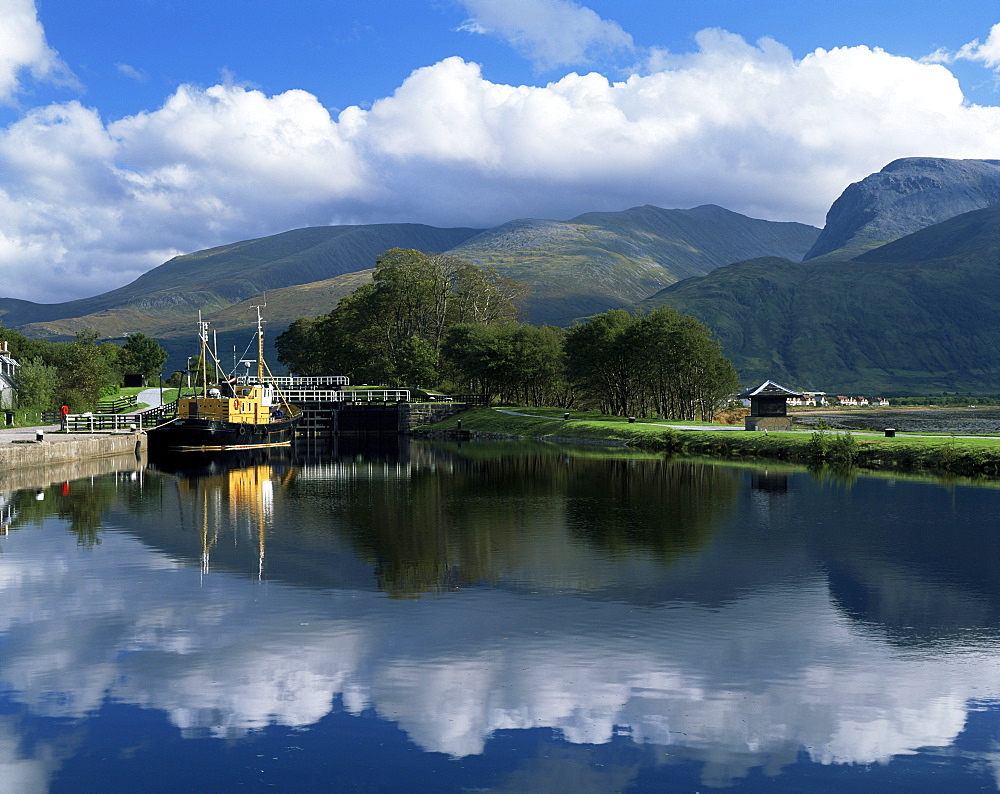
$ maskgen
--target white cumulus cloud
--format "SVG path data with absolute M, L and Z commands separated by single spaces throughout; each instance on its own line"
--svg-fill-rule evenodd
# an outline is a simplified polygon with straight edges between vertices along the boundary
M 979 62 L 994 70 L 1000 67 L 1000 22 L 992 27 L 985 42 L 976 39 L 964 45 L 954 52 L 944 49 L 939 49 L 926 58 L 927 62 L 949 63 L 959 60 L 963 60 Z
M 571 73 L 540 87 L 487 81 L 480 66 L 454 56 L 415 70 L 393 93 L 364 108 L 353 106 L 333 114 L 317 96 L 298 89 L 272 95 L 240 85 L 179 86 L 160 107 L 120 119 L 103 119 L 98 111 L 76 101 L 32 109 L 0 132 L 0 265 L 5 275 L 2 296 L 48 301 L 87 296 L 118 287 L 176 254 L 305 226 L 338 223 L 420 222 L 440 226 L 486 227 L 524 216 L 564 220 L 586 211 L 617 210 L 648 203 L 673 209 L 713 203 L 756 217 L 822 224 L 827 209 L 846 186 L 902 156 L 995 158 L 1000 150 L 1000 108 L 970 105 L 949 68 L 862 46 L 818 49 L 799 60 L 773 39 L 750 43 L 732 33 L 715 29 L 699 32 L 695 53 L 658 59 L 657 67 L 617 81 L 598 73 Z M 525 31 L 539 31 L 543 13 L 593 14 L 573 3 L 538 0 L 517 5 Z M 503 28 L 504 5 L 470 0 L 466 5 L 481 23 Z M 586 52 L 586 42 L 627 43 L 598 24 L 591 34 L 575 36 L 577 52 Z
M 10 102 L 18 91 L 23 73 L 28 72 L 36 79 L 44 79 L 62 82 L 72 82 L 72 76 L 55 51 L 47 44 L 45 34 L 37 15 L 34 0 L 4 0 L 0 5 L 0 102 Z
M 494 35 L 503 39 L 543 68 L 586 63 L 597 53 L 622 49 L 631 49 L 633 45 L 632 37 L 615 22 L 603 19 L 592 10 L 570 0 L 460 0 L 462 4 L 472 16 L 460 29 L 476 33 Z

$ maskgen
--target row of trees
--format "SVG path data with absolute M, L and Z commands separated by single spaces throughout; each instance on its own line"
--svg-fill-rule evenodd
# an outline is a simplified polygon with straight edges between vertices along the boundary
M 461 384 L 487 397 L 524 405 L 553 405 L 590 407 L 612 415 L 658 415 L 678 419 L 711 418 L 739 386 L 736 373 L 705 326 L 695 319 L 663 306 L 640 318 L 618 309 L 599 314 L 567 331 L 549 326 L 537 327 L 515 323 L 493 326 L 459 325 L 450 330 L 445 346 L 445 354 Z
M 298 320 L 275 341 L 280 361 L 299 374 L 346 374 L 355 382 L 432 386 L 449 382 L 454 388 L 513 404 L 593 408 L 617 415 L 659 415 L 680 419 L 711 418 L 738 386 L 736 373 L 703 323 L 664 307 L 640 318 L 621 310 L 607 311 L 569 329 L 520 323 L 515 318 L 524 289 L 517 283 L 453 257 L 430 257 L 418 251 L 394 249 L 379 257 L 372 282 L 346 297 L 327 316 Z
M 0 327 L 0 339 L 7 341 L 11 356 L 20 363 L 17 372 L 17 399 L 19 408 L 49 408 L 59 405 L 68 405 L 74 412 L 92 409 L 102 394 L 115 392 L 122 383 L 125 372 L 143 373 L 151 381 L 157 379 L 168 354 L 155 340 L 140 333 L 130 334 L 123 345 L 100 341 L 94 331 L 81 331 L 75 340 L 66 342 L 49 342 L 28 338 L 14 330 Z

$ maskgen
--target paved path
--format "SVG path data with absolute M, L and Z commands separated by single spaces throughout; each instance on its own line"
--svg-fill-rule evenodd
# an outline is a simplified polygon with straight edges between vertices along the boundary
M 53 440 L 56 438 L 48 438 L 48 434 L 54 433 L 61 428 L 58 424 L 36 427 L 4 428 L 0 428 L 0 444 L 7 444 L 17 442 L 34 441 L 36 438 L 36 432 L 41 431 L 46 434 L 47 440 Z M 65 435 L 61 438 L 70 438 Z
M 161 397 L 161 390 L 158 388 L 151 388 L 141 391 L 137 396 L 137 403 L 144 404 L 151 408 L 158 407 L 162 404 Z

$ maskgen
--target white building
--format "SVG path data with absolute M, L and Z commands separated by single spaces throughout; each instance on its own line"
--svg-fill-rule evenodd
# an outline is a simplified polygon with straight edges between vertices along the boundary
M 0 409 L 13 409 L 16 404 L 16 370 L 19 365 L 10 355 L 6 341 L 0 341 Z

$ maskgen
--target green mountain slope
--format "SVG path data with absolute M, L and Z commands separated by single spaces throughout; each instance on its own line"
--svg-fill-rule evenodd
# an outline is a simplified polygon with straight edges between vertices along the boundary
M 535 289 L 528 315 L 533 322 L 567 323 L 576 317 L 641 299 L 672 282 L 751 255 L 772 254 L 800 258 L 820 232 L 811 226 L 755 220 L 714 206 L 669 211 L 646 206 L 618 213 L 591 213 L 565 223 L 549 221 L 516 221 L 491 230 L 445 229 L 409 224 L 306 228 L 176 257 L 121 288 L 91 298 L 59 304 L 44 305 L 0 298 L 0 322 L 34 336 L 64 338 L 89 327 L 108 339 L 139 331 L 163 340 L 172 348 L 176 339 L 189 339 L 198 310 L 227 334 L 231 316 L 241 315 L 240 304 L 259 301 L 266 290 L 271 339 L 296 318 L 327 313 L 348 290 L 344 285 L 366 279 L 377 256 L 392 247 L 414 248 L 428 252 L 450 252 L 481 264 L 493 264 L 504 273 L 527 282 Z
M 746 384 L 771 378 L 792 387 L 845 392 L 973 390 L 1000 391 L 1000 386 L 1000 286 L 1000 207 L 974 211 L 918 232 L 850 261 L 798 263 L 776 258 L 755 259 L 720 268 L 707 275 L 681 282 L 634 306 L 640 311 L 664 304 L 694 315 L 710 326 Z
M 12 328 L 34 323 L 102 315 L 109 322 L 116 313 L 123 319 L 116 329 L 118 333 L 134 329 L 135 323 L 145 317 L 149 325 L 190 318 L 200 309 L 207 312 L 218 311 L 268 290 L 315 282 L 371 268 L 377 256 L 393 246 L 439 252 L 448 250 L 481 231 L 474 229 L 443 229 L 415 224 L 386 224 L 381 225 L 318 227 L 295 230 L 263 238 L 244 241 L 176 257 L 121 288 L 90 298 L 58 304 L 40 304 L 0 298 L 0 321 Z M 82 328 L 83 322 L 70 324 Z
M 527 314 L 531 322 L 564 325 L 579 317 L 638 301 L 659 289 L 683 279 L 704 274 L 722 265 L 756 256 L 775 255 L 800 260 L 819 234 L 817 228 L 795 223 L 778 223 L 754 219 L 709 204 L 689 210 L 667 210 L 646 205 L 619 212 L 588 213 L 568 221 L 518 220 L 487 230 L 450 251 L 480 266 L 490 265 L 531 287 Z
M 221 309 L 206 313 L 224 365 L 232 365 L 233 347 L 237 348 L 237 360 L 245 358 L 244 349 L 255 340 L 256 326 L 255 305 L 266 302 L 263 312 L 265 319 L 266 359 L 274 366 L 278 362 L 273 345 L 275 337 L 303 314 L 303 306 L 327 307 L 326 312 L 338 303 L 340 299 L 371 279 L 372 268 L 306 284 L 275 289 Z M 139 310 L 123 308 L 70 319 L 28 324 L 21 327 L 23 333 L 36 338 L 58 339 L 71 337 L 82 327 L 93 329 L 103 338 L 119 337 L 126 333 L 139 331 L 158 340 L 170 356 L 165 368 L 168 372 L 182 367 L 187 356 L 197 352 L 196 312 L 186 311 L 180 316 L 151 316 Z M 249 357 L 256 357 L 252 350 Z

